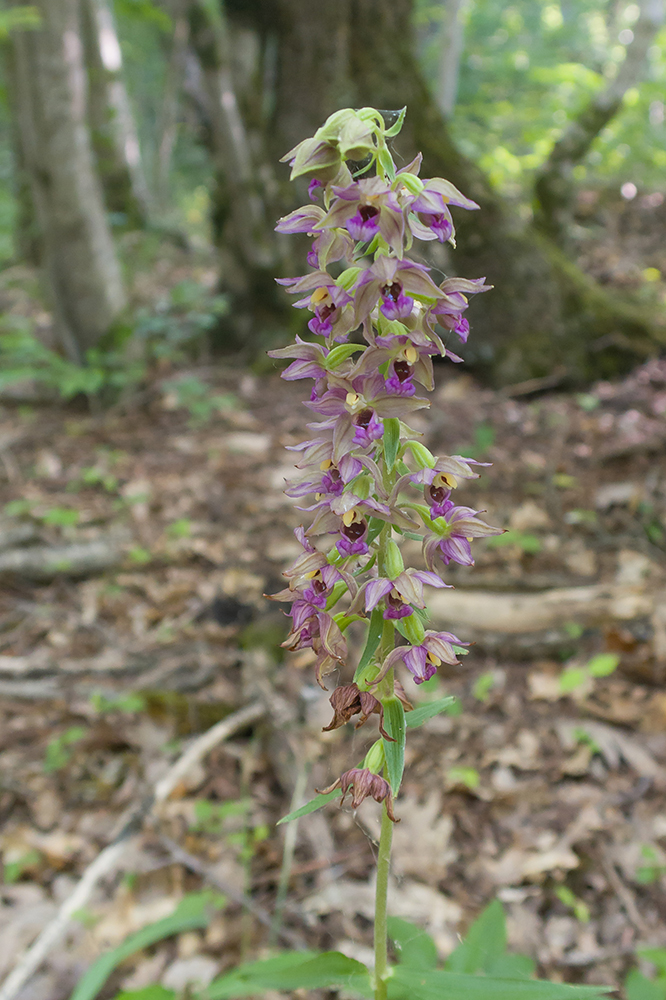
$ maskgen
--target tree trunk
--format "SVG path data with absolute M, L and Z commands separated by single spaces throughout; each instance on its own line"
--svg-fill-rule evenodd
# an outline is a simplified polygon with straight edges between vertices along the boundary
M 83 23 L 86 60 L 88 71 L 88 117 L 94 151 L 107 207 L 110 211 L 123 215 L 129 228 L 141 228 L 146 224 L 148 216 L 148 192 L 143 170 L 138 135 L 123 77 L 122 56 L 111 7 L 108 0 L 82 0 Z
M 201 89 L 196 101 L 205 107 L 208 126 L 205 131 L 216 173 L 213 195 L 213 229 L 221 260 L 221 287 L 231 298 L 231 308 L 220 324 L 221 342 L 228 348 L 261 344 L 265 337 L 264 330 L 275 326 L 275 315 L 283 311 L 284 306 L 274 281 L 279 262 L 279 244 L 273 233 L 274 219 L 279 212 L 272 170 L 265 158 L 262 135 L 259 149 L 248 127 L 249 115 L 242 112 L 233 71 L 232 48 L 234 41 L 222 7 L 214 8 L 204 0 L 193 0 L 189 9 L 190 42 L 200 68 Z
M 645 71 L 648 51 L 664 21 L 665 12 L 664 0 L 642 0 L 640 14 L 633 31 L 633 39 L 627 47 L 625 58 L 619 68 L 616 78 L 594 97 L 577 117 L 572 121 L 554 146 L 535 183 L 535 224 L 547 235 L 563 246 L 567 241 L 567 231 L 572 219 L 575 187 L 572 170 L 587 154 L 594 140 L 620 109 L 626 91 L 637 83 Z
M 443 7 L 443 17 L 440 34 L 439 70 L 436 95 L 438 105 L 442 114 L 446 118 L 450 118 L 453 113 L 456 104 L 461 57 L 463 48 L 463 21 L 462 12 L 464 0 L 445 0 Z
M 622 371 L 666 342 L 666 331 L 632 305 L 617 300 L 585 276 L 559 249 L 533 227 L 524 226 L 491 188 L 481 171 L 455 148 L 441 114 L 418 70 L 413 39 L 411 0 L 339 0 L 335 4 L 317 5 L 308 0 L 273 0 L 278 38 L 277 103 L 270 129 L 271 147 L 280 154 L 308 135 L 336 108 L 346 105 L 395 109 L 407 105 L 406 127 L 394 143 L 406 164 L 418 149 L 424 153 L 423 176 L 445 176 L 480 205 L 480 212 L 455 211 L 459 248 L 444 257 L 437 244 L 424 244 L 423 257 L 440 270 L 470 277 L 486 276 L 495 290 L 475 300 L 470 315 L 474 333 L 462 354 L 494 384 L 515 383 L 561 370 L 567 381 L 577 383 Z
M 16 53 L 13 46 L 7 44 L 4 48 L 5 64 L 5 75 L 10 116 L 13 194 L 16 205 L 16 211 L 13 229 L 13 251 L 15 260 L 38 266 L 41 258 L 41 242 L 32 195 L 31 187 L 20 138 L 17 87 L 17 66 Z
M 16 58 L 17 104 L 22 157 L 30 178 L 32 195 L 43 244 L 43 259 L 59 338 L 68 356 L 77 361 L 109 331 L 125 304 L 120 272 L 104 210 L 101 191 L 94 169 L 90 138 L 86 123 L 86 82 L 76 0 L 38 0 L 40 29 L 16 34 L 14 41 Z

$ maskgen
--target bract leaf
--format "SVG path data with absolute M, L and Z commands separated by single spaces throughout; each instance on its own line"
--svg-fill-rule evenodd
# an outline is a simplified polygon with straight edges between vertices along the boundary
M 393 741 L 383 740 L 383 744 L 386 763 L 387 777 L 393 793 L 397 794 L 401 784 L 404 768 L 405 739 L 406 735 L 405 716 L 403 705 L 395 696 L 382 701 L 384 712 L 384 726 L 389 736 L 393 737 Z
M 384 622 L 382 612 L 379 608 L 375 608 L 371 614 L 366 643 L 353 679 L 356 682 L 370 662 L 376 651 L 382 636 Z
M 320 794 L 313 798 L 309 802 L 281 818 L 276 825 L 281 825 L 300 818 L 313 812 L 321 808 L 329 802 L 341 797 L 343 791 L 339 788 L 325 794 Z
M 430 719 L 443 712 L 449 711 L 456 705 L 457 701 L 456 696 L 447 696 L 419 706 L 405 715 L 405 722 L 407 727 L 412 728 L 418 728 Z
M 397 457 L 400 441 L 400 419 L 393 417 L 384 419 L 384 451 L 388 469 L 392 470 Z

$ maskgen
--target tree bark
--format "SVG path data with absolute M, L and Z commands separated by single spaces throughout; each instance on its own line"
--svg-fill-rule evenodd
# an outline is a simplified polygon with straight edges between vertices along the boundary
M 460 62 L 463 46 L 463 23 L 462 12 L 464 0 L 444 0 L 443 7 L 443 19 L 440 32 L 439 70 L 436 93 L 438 106 L 444 118 L 450 118 L 453 113 L 456 104 L 460 66 Z
M 213 8 L 203 0 L 192 0 L 189 9 L 190 42 L 199 67 L 201 86 L 196 101 L 205 108 L 207 127 L 205 131 L 216 173 L 212 209 L 214 237 L 221 258 L 221 287 L 232 299 L 232 307 L 221 321 L 218 340 L 225 347 L 233 349 L 262 343 L 265 329 L 275 326 L 275 315 L 284 310 L 274 279 L 279 265 L 279 244 L 273 233 L 274 219 L 280 212 L 273 174 L 264 152 L 264 136 L 250 133 L 248 107 L 241 108 L 233 69 L 232 48 L 234 40 L 223 6 Z
M 620 109 L 626 91 L 639 81 L 645 71 L 648 51 L 664 21 L 665 11 L 664 0 L 643 0 L 633 34 L 633 39 L 627 47 L 625 57 L 614 80 L 592 98 L 583 110 L 569 125 L 554 146 L 535 183 L 535 223 L 543 232 L 561 245 L 566 245 L 568 228 L 572 220 L 575 185 L 573 179 L 573 169 L 589 151 L 594 140 Z
M 123 77 L 122 54 L 115 26 L 112 8 L 107 0 L 82 0 L 82 18 L 86 60 L 88 71 L 88 118 L 94 151 L 107 207 L 112 212 L 122 214 L 130 228 L 142 228 L 148 220 L 148 191 L 143 169 L 138 134 Z
M 94 169 L 90 138 L 86 122 L 86 82 L 76 0 L 38 0 L 40 29 L 17 33 L 14 40 L 16 60 L 17 106 L 22 155 L 29 178 L 43 245 L 43 258 L 59 340 L 69 357 L 78 361 L 109 331 L 125 304 L 121 276 L 105 214 L 101 191 Z
M 436 244 L 425 244 L 422 256 L 439 270 L 471 277 L 486 276 L 495 290 L 476 299 L 469 313 L 474 333 L 462 354 L 488 379 L 496 384 L 510 384 L 562 370 L 569 383 L 580 383 L 625 370 L 666 343 L 666 330 L 632 304 L 619 301 L 592 281 L 549 240 L 531 226 L 525 226 L 492 189 L 482 172 L 454 146 L 443 118 L 420 73 L 415 57 L 411 0 L 340 0 L 331 14 L 336 29 L 329 34 L 327 24 L 310 23 L 322 12 L 307 0 L 276 0 L 280 11 L 288 10 L 295 25 L 308 25 L 334 65 L 333 79 L 347 79 L 346 104 L 397 109 L 407 104 L 405 128 L 394 144 L 406 164 L 418 149 L 424 153 L 423 176 L 445 176 L 480 205 L 480 212 L 455 211 L 459 248 L 443 257 Z M 312 50 L 299 58 L 295 40 L 288 34 L 289 22 L 283 17 L 279 43 L 279 100 L 270 133 L 283 152 L 297 139 L 310 135 L 334 108 L 320 68 L 312 63 Z M 327 102 L 313 100 L 323 92 Z
M 559 248 L 533 226 L 525 225 L 493 189 L 481 171 L 455 148 L 443 117 L 421 75 L 416 60 L 412 26 L 412 0 L 336 0 L 336 4 L 317 4 L 304 0 L 226 0 L 229 17 L 254 27 L 264 38 L 275 37 L 277 48 L 275 99 L 270 119 L 265 126 L 267 153 L 274 161 L 321 125 L 328 115 L 343 106 L 395 109 L 408 105 L 404 132 L 394 141 L 398 162 L 408 163 L 418 149 L 424 153 L 423 176 L 445 176 L 480 205 L 480 212 L 455 211 L 459 248 L 452 252 L 433 243 L 423 244 L 422 259 L 434 268 L 434 274 L 454 273 L 470 277 L 485 276 L 495 290 L 474 300 L 470 315 L 474 333 L 466 347 L 451 343 L 484 377 L 496 384 L 512 384 L 562 371 L 564 380 L 573 385 L 622 372 L 666 343 L 666 329 L 633 304 L 618 300 L 587 277 Z M 285 210 L 295 205 L 284 196 Z M 283 168 L 283 191 L 289 174 Z M 304 199 L 303 184 L 295 196 Z

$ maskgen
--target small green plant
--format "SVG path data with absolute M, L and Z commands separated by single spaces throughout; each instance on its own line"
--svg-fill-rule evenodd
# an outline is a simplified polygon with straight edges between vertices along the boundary
M 644 844 L 641 849 L 641 855 L 645 863 L 641 865 L 637 868 L 635 878 L 638 883 L 646 885 L 652 884 L 660 879 L 666 872 L 666 864 L 661 860 L 656 850 L 650 845 Z
M 613 673 L 620 662 L 620 658 L 617 654 L 609 653 L 603 653 L 593 657 L 586 665 L 566 667 L 560 676 L 560 691 L 564 694 L 571 693 L 591 679 L 605 677 Z
M 496 678 L 493 671 L 488 671 L 479 676 L 475 682 L 472 691 L 474 698 L 485 703 L 488 699 L 492 690 L 496 683 Z
M 475 789 L 479 786 L 480 780 L 480 776 L 477 770 L 471 767 L 458 766 L 450 768 L 447 772 L 447 779 L 451 784 L 462 785 L 471 790 Z
M 101 715 L 111 712 L 120 712 L 130 714 L 138 713 L 144 711 L 146 707 L 146 700 L 144 696 L 137 692 L 130 692 L 111 697 L 99 692 L 94 692 L 90 698 L 90 702 L 95 711 Z
M 151 561 L 152 557 L 151 553 L 143 547 L 139 546 L 134 546 L 129 551 L 128 555 L 131 561 L 138 565 L 145 565 Z
M 94 962 L 80 980 L 71 996 L 71 1000 L 95 1000 L 112 972 L 124 961 L 132 955 L 165 939 L 184 932 L 207 927 L 213 915 L 225 906 L 225 898 L 218 893 L 210 890 L 185 895 L 172 915 L 147 926 L 126 938 L 120 945 L 106 952 Z M 167 997 L 174 997 L 173 991 L 168 991 Z
M 511 546 L 515 546 L 521 550 L 526 554 L 538 554 L 542 548 L 542 542 L 536 535 L 512 529 L 509 529 L 502 534 L 486 539 L 486 545 L 491 548 L 501 548 Z
M 80 518 L 80 512 L 75 509 L 63 507 L 55 507 L 48 510 L 43 514 L 39 515 L 39 519 L 46 525 L 64 527 L 70 527 L 76 525 Z
M 75 745 L 81 741 L 87 734 L 85 728 L 78 726 L 74 726 L 50 740 L 46 748 L 44 763 L 44 772 L 51 773 L 60 770 L 67 766 L 72 757 Z
M 183 518 L 173 522 L 167 526 L 166 532 L 168 536 L 173 539 L 182 539 L 191 536 L 192 524 L 190 520 L 186 518 Z
M 555 894 L 562 904 L 572 911 L 577 920 L 583 923 L 588 923 L 590 919 L 590 913 L 589 908 L 586 903 L 574 894 L 566 885 L 562 885 L 555 888 Z
M 163 383 L 163 388 L 166 392 L 174 394 L 177 407 L 186 409 L 189 414 L 191 426 L 195 427 L 204 425 L 210 421 L 214 415 L 233 409 L 237 404 L 236 397 L 231 394 L 215 394 L 208 385 L 195 375 L 168 380 Z
M 173 287 L 168 296 L 158 301 L 153 308 L 140 310 L 136 318 L 134 332 L 135 337 L 143 346 L 145 356 L 155 360 L 166 359 L 173 362 L 181 361 L 199 347 L 207 334 L 228 310 L 228 302 L 224 296 L 213 294 L 199 283 L 186 279 Z
M 494 444 L 496 435 L 494 428 L 490 425 L 482 422 L 475 427 L 473 435 L 473 444 L 465 448 L 461 449 L 460 454 L 464 457 L 479 458 L 483 457 Z
M 643 960 L 651 963 L 655 967 L 652 977 L 645 976 L 637 969 L 631 969 L 626 978 L 624 986 L 626 1000 L 666 1000 L 666 949 L 645 947 L 637 949 L 637 953 Z
M 31 849 L 13 861 L 7 862 L 4 866 L 4 881 L 6 885 L 13 884 L 19 880 L 26 871 L 38 865 L 42 858 L 41 853 L 35 849 Z

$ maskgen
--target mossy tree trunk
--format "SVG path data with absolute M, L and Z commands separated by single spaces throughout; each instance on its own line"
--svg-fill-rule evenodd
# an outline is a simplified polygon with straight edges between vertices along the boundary
M 443 118 L 421 75 L 416 59 L 412 25 L 412 0 L 336 0 L 336 4 L 315 4 L 310 0 L 253 0 L 240 6 L 246 22 L 254 21 L 257 30 L 276 39 L 277 55 L 274 111 L 266 127 L 267 149 L 276 157 L 316 129 L 330 113 L 342 106 L 373 106 L 383 110 L 408 106 L 405 128 L 394 144 L 406 163 L 418 149 L 424 153 L 423 176 L 443 175 L 480 204 L 480 212 L 457 211 L 458 249 L 444 255 L 436 245 L 424 244 L 424 258 L 441 271 L 472 277 L 486 276 L 495 290 L 474 300 L 470 313 L 474 336 L 461 352 L 475 367 L 496 384 L 514 383 L 559 371 L 573 384 L 622 371 L 666 342 L 666 330 L 631 304 L 616 299 L 584 275 L 546 235 L 525 224 L 492 188 L 483 173 L 455 147 Z M 231 0 L 230 16 L 237 4 Z
M 77 0 L 35 0 L 41 21 L 38 29 L 14 34 L 16 99 L 15 103 L 21 147 L 21 159 L 29 178 L 42 249 L 42 260 L 60 342 L 68 356 L 77 362 L 110 330 L 126 303 L 120 271 L 104 209 L 101 190 L 95 170 L 86 116 L 86 84 Z
M 141 228 L 148 222 L 148 190 L 143 170 L 138 134 L 124 80 L 121 49 L 115 26 L 112 7 L 109 0 L 82 0 L 82 23 L 88 81 L 88 119 L 94 152 L 108 210 L 124 218 L 126 227 Z

